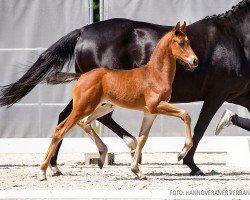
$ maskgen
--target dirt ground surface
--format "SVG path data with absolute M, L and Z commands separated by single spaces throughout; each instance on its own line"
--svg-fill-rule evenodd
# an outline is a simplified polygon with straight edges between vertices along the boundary
M 0 190 L 6 190 L 13 189 L 17 190 L 30 189 L 114 189 L 118 190 L 122 189 L 131 189 L 135 190 L 148 189 L 152 190 L 159 189 L 207 189 L 228 190 L 232 189 L 245 190 L 250 190 L 250 169 L 244 169 L 229 167 L 225 165 L 226 157 L 226 153 L 197 153 L 195 157 L 196 162 L 206 175 L 202 177 L 193 177 L 189 176 L 190 169 L 182 165 L 182 162 L 177 162 L 177 153 L 144 153 L 141 168 L 142 172 L 146 175 L 148 179 L 141 181 L 137 179 L 130 169 L 130 164 L 132 160 L 129 153 L 123 153 L 115 154 L 115 164 L 111 166 L 105 166 L 101 171 L 97 165 L 85 166 L 84 161 L 84 154 L 80 153 L 68 154 L 59 154 L 59 167 L 64 175 L 57 177 L 50 176 L 50 168 L 47 172 L 47 181 L 40 182 L 37 178 L 37 173 L 39 169 L 39 165 L 43 158 L 44 154 L 0 154 Z

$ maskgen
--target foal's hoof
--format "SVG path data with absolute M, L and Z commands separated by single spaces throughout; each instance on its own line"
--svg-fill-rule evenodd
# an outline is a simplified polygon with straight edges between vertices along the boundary
M 57 166 L 50 166 L 50 168 L 52 172 L 52 176 L 57 176 L 64 175 L 62 173 Z
M 103 152 L 99 151 L 100 156 L 98 160 L 98 165 L 100 169 L 102 169 L 106 159 L 107 153 L 108 151 L 107 150 Z
M 38 176 L 38 178 L 40 181 L 44 181 L 47 180 L 46 173 L 42 171 L 41 171 Z
M 147 180 L 147 177 L 143 174 L 140 172 L 134 174 L 138 177 L 139 180 Z
M 98 161 L 98 165 L 100 169 L 102 169 L 104 164 L 104 161 L 103 163 L 99 157 Z
M 146 176 L 142 174 L 141 176 L 138 176 L 139 180 L 147 180 L 147 177 Z
M 179 153 L 177 157 L 178 161 L 182 160 L 184 157 L 185 156 L 181 153 Z
M 131 169 L 132 172 L 137 176 L 139 180 L 147 180 L 147 177 L 140 171 L 135 170 Z
M 191 171 L 190 176 L 205 176 L 205 174 L 200 170 L 196 171 Z

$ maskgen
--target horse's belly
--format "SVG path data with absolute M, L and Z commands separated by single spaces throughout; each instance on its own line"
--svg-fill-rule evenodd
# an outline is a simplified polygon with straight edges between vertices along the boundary
M 110 99 L 106 101 L 104 101 L 111 104 L 117 107 L 120 107 L 128 109 L 137 110 L 145 110 L 145 101 L 141 99 L 139 100 L 135 100 L 119 99 Z

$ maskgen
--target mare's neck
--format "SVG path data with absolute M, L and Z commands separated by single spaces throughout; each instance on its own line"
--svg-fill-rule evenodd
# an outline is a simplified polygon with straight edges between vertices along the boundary
M 172 33 L 169 33 L 164 36 L 159 42 L 156 47 L 152 55 L 150 60 L 147 65 L 147 66 L 151 71 L 156 76 L 162 80 L 167 84 L 172 85 L 174 78 L 176 70 L 176 60 L 173 55 L 170 47 L 170 43 L 172 38 L 170 34 Z
M 234 32 L 240 43 L 243 48 L 247 61 L 250 62 L 250 20 L 250 1 L 246 1 L 246 3 L 234 13 L 229 17 L 230 21 L 231 28 L 235 31 Z

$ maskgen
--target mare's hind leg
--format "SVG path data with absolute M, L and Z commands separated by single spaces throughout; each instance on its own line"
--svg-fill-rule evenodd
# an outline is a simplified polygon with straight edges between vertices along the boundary
M 103 116 L 98 118 L 97 120 L 103 124 L 110 129 L 122 139 L 123 139 L 126 144 L 131 150 L 132 153 L 136 148 L 137 144 L 137 141 L 135 137 L 130 134 L 125 130 L 118 124 L 113 120 L 112 115 L 113 110 L 112 112 L 109 113 Z
M 186 139 L 184 147 L 178 156 L 178 161 L 179 161 L 185 157 L 190 149 L 192 148 L 193 144 L 191 132 L 191 119 L 188 113 L 184 110 L 178 108 L 171 104 L 164 101 L 163 101 L 159 103 L 159 104 L 156 108 L 155 113 L 158 114 L 162 114 L 166 115 L 175 116 L 183 120 L 185 124 L 185 135 Z
M 133 158 L 134 154 L 137 144 L 137 139 L 132 135 L 125 130 L 118 124 L 116 123 L 112 117 L 112 113 L 113 112 L 109 113 L 104 116 L 97 119 L 100 122 L 110 129 L 122 139 L 123 139 L 126 145 L 130 148 L 131 152 L 131 155 Z
M 138 143 L 136 148 L 132 164 L 131 165 L 131 169 L 132 171 L 140 180 L 145 179 L 146 179 L 146 177 L 139 169 L 139 162 L 141 155 L 142 148 L 143 148 L 147 140 L 149 133 L 150 130 L 155 119 L 157 115 L 146 112 L 144 112 L 144 115 L 142 124 L 140 132 L 138 139 Z
M 127 132 L 122 128 L 112 120 L 111 115 L 109 116 L 107 116 L 108 114 L 113 112 L 115 108 L 115 107 L 113 104 L 109 103 L 104 103 L 96 109 L 88 118 L 86 122 L 87 124 L 97 119 L 105 125 L 108 123 L 106 123 L 107 121 L 101 119 L 104 118 L 104 116 L 110 117 L 110 119 L 108 121 L 112 122 L 112 126 L 111 128 L 115 126 L 116 133 L 123 139 L 126 144 L 131 150 L 131 156 L 133 157 L 137 145 L 137 141 L 135 137 L 134 137 L 128 133 L 123 134 L 120 136 L 121 133 L 119 131 L 122 131 L 122 133 Z M 117 127 L 118 128 L 120 127 L 120 129 L 118 131 Z M 141 159 L 140 157 L 140 161 L 141 163 Z M 115 131 L 112 129 L 111 129 L 111 130 Z

